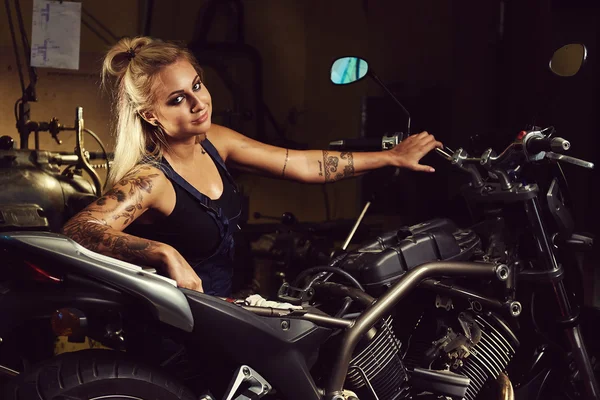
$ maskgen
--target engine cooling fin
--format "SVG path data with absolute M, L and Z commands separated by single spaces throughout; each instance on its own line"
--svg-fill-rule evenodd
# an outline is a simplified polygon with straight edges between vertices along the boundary
M 478 394 L 489 379 L 496 379 L 501 372 L 503 372 L 514 355 L 519 345 L 519 341 L 507 325 L 493 314 L 489 313 L 485 316 L 475 314 L 474 320 L 481 329 L 482 335 L 479 343 L 472 347 L 470 356 L 465 358 L 462 366 L 458 367 L 456 371 L 470 378 L 471 381 L 464 400 L 475 400 Z
M 352 358 L 346 379 L 347 386 L 356 393 L 360 399 L 398 400 L 407 398 L 409 389 L 406 384 L 407 374 L 402 362 L 400 352 L 401 344 L 394 334 L 392 327 L 392 318 L 389 317 L 376 327 L 378 330 L 373 339 Z

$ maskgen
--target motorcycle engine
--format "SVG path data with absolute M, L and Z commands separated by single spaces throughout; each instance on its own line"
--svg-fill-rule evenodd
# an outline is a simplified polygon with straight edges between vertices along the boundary
M 506 368 L 519 345 L 517 338 L 505 322 L 493 313 L 473 310 L 470 306 L 457 303 L 456 309 L 436 305 L 433 309 L 427 306 L 432 297 L 429 291 L 425 296 L 405 301 L 411 306 L 399 308 L 395 325 L 390 319 L 382 323 L 371 337 L 369 343 L 355 352 L 347 377 L 349 388 L 355 391 L 360 398 L 373 398 L 394 400 L 407 398 L 425 392 L 470 400 L 475 400 L 487 384 L 497 378 Z M 350 254 L 340 263 L 340 267 L 355 276 L 370 294 L 377 297 L 382 293 L 407 271 L 420 264 L 435 260 L 468 260 L 481 254 L 481 242 L 477 234 L 470 230 L 460 229 L 449 219 L 435 219 L 424 223 L 384 234 Z M 392 325 L 400 339 L 395 336 Z
M 492 312 L 480 313 L 470 310 L 451 312 L 444 310 L 444 315 L 432 315 L 428 312 L 416 325 L 409 339 L 409 343 L 403 361 L 406 368 L 413 371 L 417 368 L 422 368 L 452 372 L 469 378 L 469 382 L 464 398 L 468 400 L 475 400 L 484 387 L 493 381 L 505 370 L 515 353 L 519 345 L 519 341 L 507 324 Z
M 408 376 L 401 359 L 401 344 L 395 335 L 392 326 L 393 322 L 391 316 L 373 328 L 363 344 L 359 346 L 351 361 L 346 379 L 347 386 L 358 395 L 359 399 L 404 399 L 410 397 L 409 388 L 406 383 Z

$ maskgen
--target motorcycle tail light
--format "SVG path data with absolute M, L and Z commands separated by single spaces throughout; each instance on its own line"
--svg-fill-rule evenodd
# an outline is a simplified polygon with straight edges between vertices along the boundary
M 23 262 L 29 267 L 33 274 L 32 276 L 33 280 L 44 282 L 51 282 L 58 283 L 62 282 L 62 279 L 53 275 L 41 267 L 28 261 Z

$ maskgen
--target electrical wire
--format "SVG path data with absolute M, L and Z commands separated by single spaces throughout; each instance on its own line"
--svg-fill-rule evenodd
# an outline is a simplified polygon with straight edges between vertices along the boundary
M 17 126 L 19 124 L 18 107 L 19 103 L 23 102 L 22 101 L 22 98 L 20 98 L 15 102 L 14 109 L 14 113 Z
M 106 161 L 107 176 L 109 175 L 110 171 L 110 164 L 108 154 L 105 147 L 100 139 L 94 132 L 87 128 L 84 128 L 84 131 L 92 136 L 101 148 L 103 154 Z M 104 188 L 106 185 L 107 180 L 105 180 Z

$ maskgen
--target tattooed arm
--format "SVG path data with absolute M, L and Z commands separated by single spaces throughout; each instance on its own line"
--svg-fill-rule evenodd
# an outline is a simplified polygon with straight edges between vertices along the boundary
M 433 136 L 426 132 L 410 136 L 391 150 L 375 152 L 343 152 L 323 150 L 291 150 L 264 144 L 229 129 L 214 124 L 209 133 L 210 139 L 217 147 L 222 157 L 230 164 L 239 169 L 250 172 L 257 172 L 276 177 L 308 183 L 326 183 L 357 176 L 372 170 L 388 166 L 404 168 L 420 171 L 433 172 L 433 168 L 418 163 L 421 158 L 436 147 L 442 147 L 441 143 L 435 140 Z
M 112 189 L 69 220 L 62 229 L 62 233 L 90 250 L 139 265 L 153 266 L 164 271 L 176 281 L 179 286 L 202 291 L 201 280 L 181 255 L 172 247 L 166 244 L 141 238 L 121 232 L 130 224 L 147 210 L 152 209 L 165 214 L 169 213 L 169 198 L 174 201 L 174 193 L 172 187 L 162 172 L 151 166 L 140 166 L 121 179 Z

